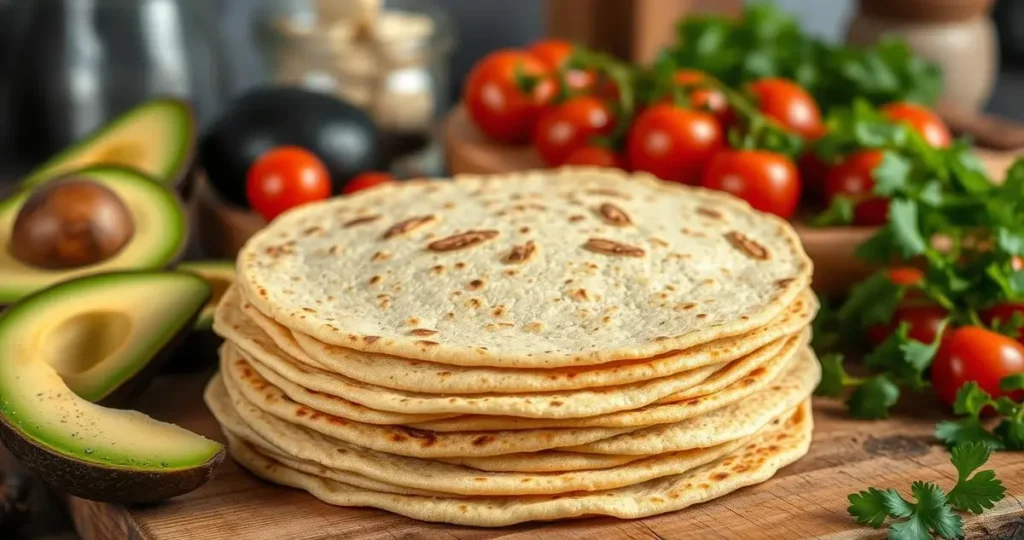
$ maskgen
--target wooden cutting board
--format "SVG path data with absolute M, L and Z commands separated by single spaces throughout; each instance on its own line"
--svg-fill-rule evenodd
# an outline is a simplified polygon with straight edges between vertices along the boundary
M 159 505 L 129 508 L 71 498 L 68 504 L 82 540 L 118 539 L 177 540 L 324 540 L 328 539 L 385 540 L 428 538 L 462 540 L 676 539 L 691 538 L 712 539 L 879 538 L 884 534 L 855 524 L 846 513 L 846 495 L 870 487 L 895 487 L 905 493 L 913 480 L 934 481 L 947 488 L 955 482 L 955 472 L 948 460 L 948 453 L 930 438 L 936 421 L 942 418 L 941 405 L 923 397 L 911 407 L 897 412 L 892 420 L 871 422 L 847 420 L 837 400 L 815 400 L 815 440 L 808 456 L 781 471 L 770 482 L 743 489 L 718 500 L 670 514 L 629 521 L 610 518 L 583 519 L 491 529 L 424 523 L 373 509 L 338 508 L 320 502 L 303 492 L 266 483 L 247 473 L 228 458 L 210 483 L 194 492 Z M 171 421 L 221 440 L 217 424 L 201 402 L 201 389 L 209 374 L 167 377 L 157 380 L 144 396 L 139 408 L 159 419 Z M 1007 497 L 984 515 L 967 517 L 967 538 L 1020 539 L 1024 531 L 1024 454 L 996 453 L 989 463 L 1008 489 Z

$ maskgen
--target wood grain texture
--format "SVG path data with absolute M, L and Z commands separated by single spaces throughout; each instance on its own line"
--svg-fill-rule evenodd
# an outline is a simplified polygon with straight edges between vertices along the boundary
M 84 540 L 128 539 L 163 540 L 181 539 L 198 540 L 244 539 L 249 540 L 384 540 L 430 538 L 444 539 L 561 540 L 588 538 L 604 540 L 701 538 L 708 539 L 878 538 L 879 532 L 857 526 L 846 514 L 846 495 L 870 486 L 898 488 L 905 493 L 913 480 L 934 481 L 948 488 L 955 480 L 955 471 L 949 463 L 948 453 L 930 437 L 934 426 L 942 416 L 940 404 L 925 397 L 897 411 L 892 420 L 872 422 L 848 420 L 836 400 L 815 400 L 815 440 L 808 456 L 783 470 L 768 483 L 740 490 L 718 500 L 670 514 L 632 521 L 607 518 L 584 519 L 489 529 L 423 523 L 377 510 L 331 507 L 302 492 L 262 482 L 227 459 L 212 482 L 190 494 L 151 507 L 129 508 L 72 499 L 70 506 L 77 530 Z M 147 393 L 139 408 L 160 419 L 172 421 L 221 440 L 218 427 L 203 405 L 200 396 L 207 374 L 161 378 Z M 1024 529 L 1024 464 L 1020 453 L 996 453 L 989 463 L 1008 489 L 1007 497 L 983 516 L 967 516 L 967 538 L 1019 538 Z

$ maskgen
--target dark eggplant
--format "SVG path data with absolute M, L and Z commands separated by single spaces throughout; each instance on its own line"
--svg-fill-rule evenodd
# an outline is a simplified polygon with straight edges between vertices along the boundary
M 202 137 L 199 147 L 199 156 L 211 184 L 224 199 L 239 206 L 248 207 L 245 191 L 246 174 L 251 165 L 261 154 L 275 147 L 293 145 L 311 151 L 321 159 L 330 173 L 335 193 L 339 193 L 344 185 L 354 176 L 364 171 L 379 169 L 381 157 L 379 132 L 370 117 L 357 107 L 325 94 L 289 87 L 264 87 L 252 91 L 235 100 Z

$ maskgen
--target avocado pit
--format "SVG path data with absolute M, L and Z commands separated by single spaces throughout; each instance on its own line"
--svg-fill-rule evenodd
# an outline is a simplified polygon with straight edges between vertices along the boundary
M 135 229 L 131 213 L 123 201 L 108 187 L 89 180 L 69 178 L 48 183 L 33 193 L 21 208 L 14 223 L 9 246 L 10 253 L 23 263 L 46 269 L 66 269 L 98 264 L 117 254 L 132 238 Z

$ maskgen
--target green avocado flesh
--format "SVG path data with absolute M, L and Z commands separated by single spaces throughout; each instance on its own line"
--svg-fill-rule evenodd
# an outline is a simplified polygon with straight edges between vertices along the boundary
M 211 299 L 203 309 L 196 321 L 195 328 L 202 330 L 208 330 L 212 327 L 213 317 L 216 307 L 226 290 L 235 282 L 235 261 L 227 261 L 209 260 L 211 261 L 193 261 L 181 264 L 176 268 L 180 271 L 196 274 L 206 280 L 212 291 Z
M 195 120 L 191 107 L 185 102 L 172 99 L 155 99 L 134 107 L 50 159 L 29 174 L 22 182 L 23 186 L 34 187 L 74 170 L 96 165 L 118 165 L 137 170 L 170 187 L 176 186 L 185 175 L 194 150 L 196 133 Z
M 170 272 L 126 272 L 91 276 L 63 283 L 24 300 L 0 315 L 0 422 L 6 426 L 5 441 L 22 461 L 31 466 L 33 461 L 54 464 L 54 455 L 67 458 L 68 463 L 58 461 L 55 466 L 72 479 L 94 475 L 97 468 L 161 473 L 204 466 L 222 455 L 222 445 L 172 424 L 159 422 L 139 412 L 111 409 L 95 404 L 140 373 L 181 331 L 188 331 L 192 319 L 210 295 L 204 281 L 190 274 Z M 8 439 L 11 433 L 27 442 L 18 452 Z
M 164 186 L 132 170 L 119 167 L 95 167 L 73 173 L 75 177 L 96 182 L 109 188 L 124 202 L 130 213 L 134 224 L 134 234 L 125 246 L 112 257 L 95 265 L 61 270 L 42 269 L 21 262 L 12 255 L 9 246 L 14 224 L 20 210 L 31 195 L 31 190 L 21 190 L 0 203 L 0 305 L 7 304 L 52 284 L 81 276 L 112 271 L 162 269 L 172 264 L 184 248 L 187 238 L 187 218 L 177 196 Z

